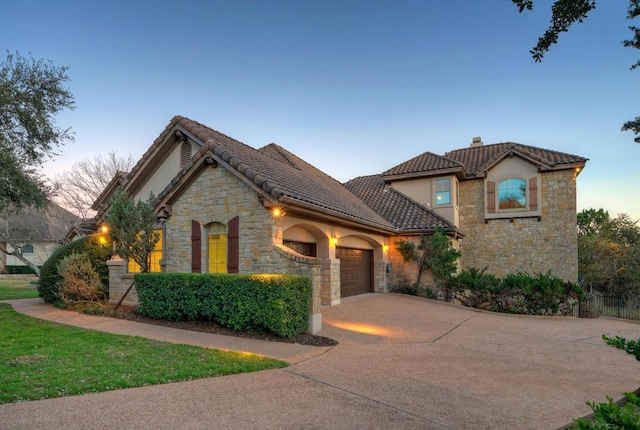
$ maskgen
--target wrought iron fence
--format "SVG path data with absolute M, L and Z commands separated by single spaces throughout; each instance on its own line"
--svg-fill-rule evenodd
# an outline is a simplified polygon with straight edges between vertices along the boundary
M 597 292 L 588 293 L 585 300 L 578 303 L 574 306 L 573 313 L 575 317 L 586 318 L 611 317 L 640 321 L 640 296 L 632 296 L 610 295 Z

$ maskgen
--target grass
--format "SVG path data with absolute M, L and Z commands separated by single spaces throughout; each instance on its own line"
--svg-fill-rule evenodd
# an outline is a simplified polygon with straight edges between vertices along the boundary
M 38 297 L 37 285 L 30 283 L 37 278 L 33 277 L 7 277 L 5 278 L 0 278 L 0 300 L 13 299 L 34 298 Z
M 112 334 L 65 326 L 33 318 L 17 313 L 7 304 L 0 303 L 0 373 L 2 380 L 0 387 L 0 403 L 7 403 L 56 397 L 181 381 L 285 367 L 287 363 L 258 355 L 173 344 L 136 337 Z

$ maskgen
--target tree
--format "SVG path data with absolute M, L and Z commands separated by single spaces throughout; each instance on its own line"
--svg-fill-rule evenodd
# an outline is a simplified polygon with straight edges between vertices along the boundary
M 442 230 L 437 230 L 432 236 L 422 235 L 417 246 L 414 242 L 401 240 L 395 242 L 396 249 L 402 256 L 405 262 L 413 261 L 417 262 L 418 272 L 415 284 L 418 285 L 422 274 L 427 270 L 431 270 L 435 284 L 439 287 L 445 283 L 454 274 L 457 269 L 456 261 L 461 256 L 461 252 L 451 247 L 451 242 Z
M 64 85 L 69 80 L 66 67 L 56 67 L 52 63 L 7 52 L 7 57 L 0 65 L 0 214 L 9 209 L 16 210 L 27 206 L 44 207 L 47 202 L 48 189 L 37 168 L 43 164 L 46 158 L 56 155 L 56 149 L 67 141 L 73 141 L 73 136 L 69 128 L 60 128 L 54 121 L 54 116 L 66 109 L 74 109 L 74 97 Z
M 535 62 L 541 62 L 545 55 L 550 49 L 552 45 L 557 43 L 560 33 L 567 32 L 573 23 L 581 23 L 588 17 L 588 13 L 596 8 L 596 0 L 555 0 L 551 8 L 552 13 L 550 26 L 546 31 L 543 36 L 539 37 L 537 45 L 530 51 Z M 621 127 L 621 131 L 631 131 L 637 136 L 633 139 L 636 143 L 640 143 L 640 116 L 634 119 L 626 122 Z M 640 49 L 640 28 L 633 26 L 629 26 L 629 29 L 632 33 L 632 38 L 622 41 L 625 47 Z M 640 15 L 640 0 L 629 0 L 627 12 L 627 20 L 633 20 Z M 521 13 L 526 10 L 533 10 L 534 0 L 512 0 Z M 640 66 L 640 60 L 630 66 L 632 70 Z
M 636 293 L 640 291 L 640 226 L 626 214 L 620 214 L 612 219 L 604 209 L 590 209 L 581 211 L 578 215 L 578 265 L 579 277 L 588 285 L 602 292 L 620 294 Z
M 115 253 L 126 260 L 133 259 L 140 267 L 140 271 L 144 273 L 149 271 L 151 264 L 151 255 L 160 237 L 158 232 L 154 230 L 156 219 L 154 208 L 155 197 L 151 194 L 146 202 L 139 200 L 136 203 L 126 191 L 117 191 L 112 200 L 106 218 L 106 222 L 110 230 L 111 239 L 113 240 Z
M 94 215 L 91 206 L 115 176 L 119 174 L 128 172 L 134 167 L 134 160 L 131 155 L 119 157 L 116 152 L 110 151 L 107 156 L 97 155 L 91 159 L 83 160 L 73 164 L 70 170 L 58 174 L 54 179 L 54 185 L 57 202 L 85 220 Z

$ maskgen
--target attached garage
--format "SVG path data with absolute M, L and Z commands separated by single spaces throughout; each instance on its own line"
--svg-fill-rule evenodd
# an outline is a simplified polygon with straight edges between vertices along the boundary
M 340 259 L 340 272 L 341 298 L 353 296 L 360 294 L 369 293 L 373 291 L 372 275 L 373 259 L 373 251 L 369 250 L 341 247 L 336 247 L 336 258 Z

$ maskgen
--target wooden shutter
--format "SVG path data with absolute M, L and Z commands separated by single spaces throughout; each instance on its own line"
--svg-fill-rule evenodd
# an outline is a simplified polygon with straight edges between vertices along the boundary
M 239 218 L 240 217 L 236 216 L 228 222 L 227 251 L 227 273 L 239 273 Z
M 191 267 L 192 273 L 201 273 L 201 256 L 202 252 L 201 237 L 201 227 L 199 222 L 192 220 L 191 223 L 191 234 L 192 256 Z
M 532 177 L 529 181 L 529 211 L 538 211 L 538 194 L 537 177 Z
M 496 205 L 495 186 L 495 182 L 488 181 L 486 182 L 487 196 L 487 213 L 495 213 L 496 211 Z

